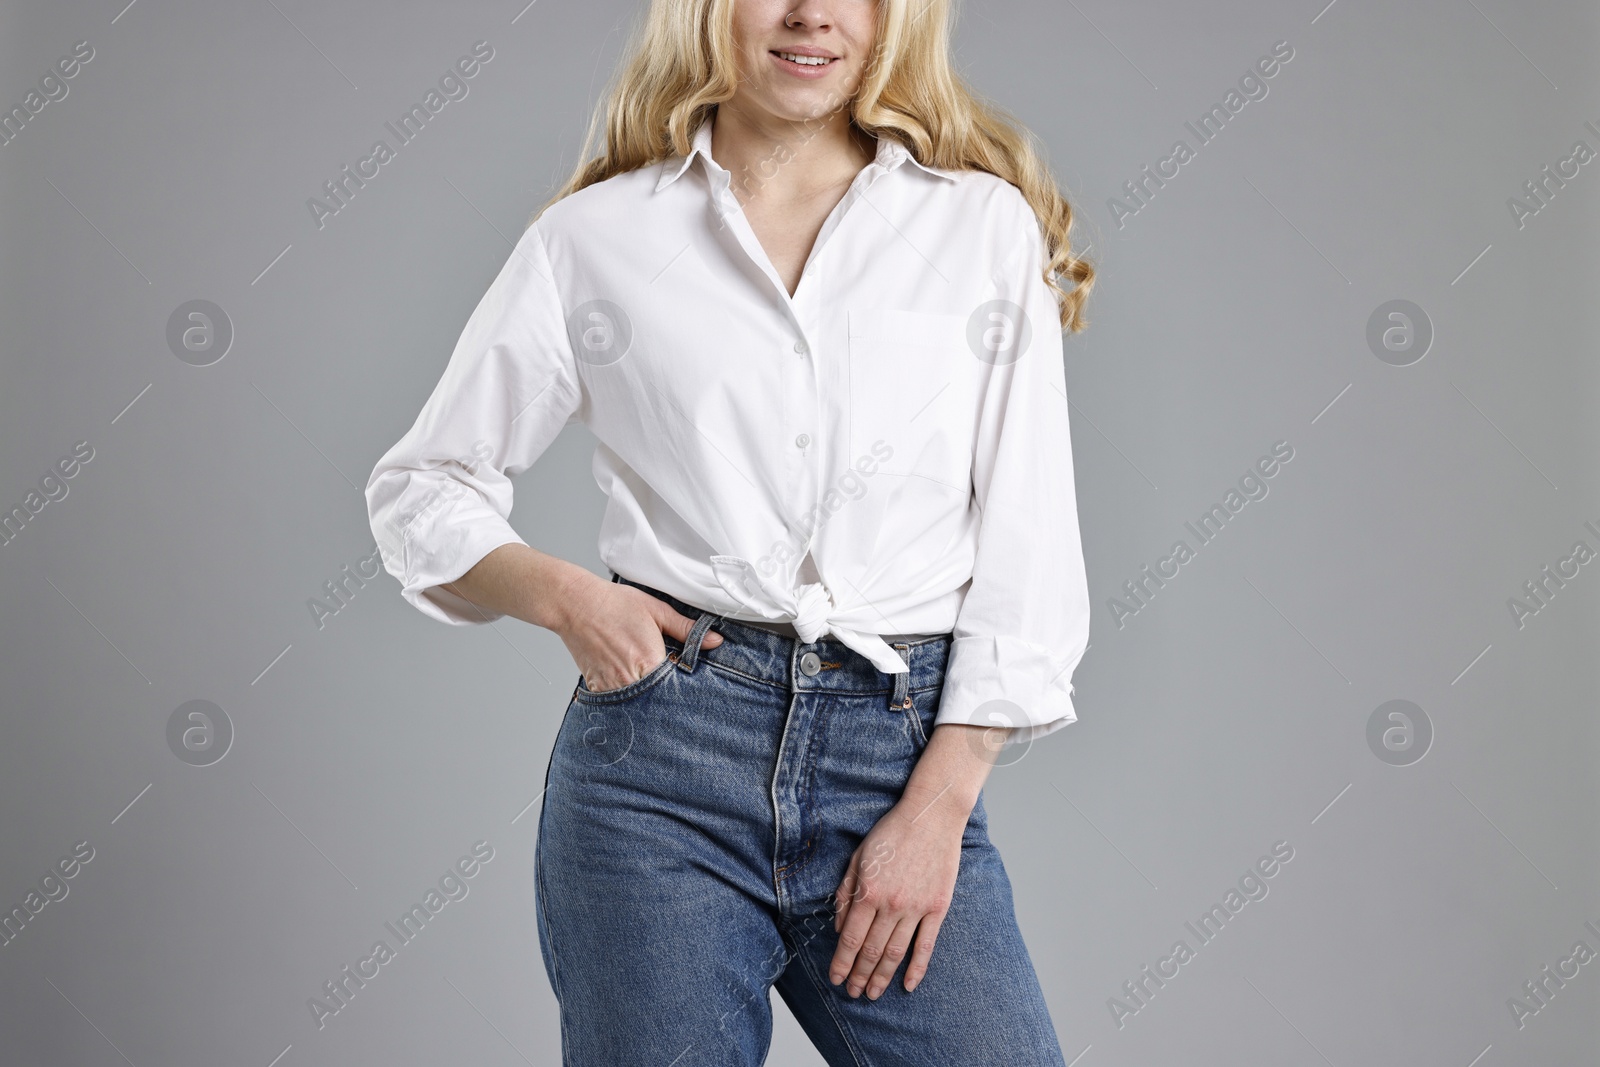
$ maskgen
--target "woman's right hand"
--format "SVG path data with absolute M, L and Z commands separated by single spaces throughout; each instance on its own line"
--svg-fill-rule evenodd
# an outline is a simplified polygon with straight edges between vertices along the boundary
M 585 685 L 592 693 L 618 689 L 639 680 L 665 660 L 667 652 L 662 633 L 671 635 L 681 644 L 686 642 L 695 621 L 681 614 L 665 602 L 633 586 L 601 579 L 587 571 L 564 589 L 563 624 L 556 630 L 581 671 Z M 724 638 L 708 629 L 700 648 L 716 648 Z

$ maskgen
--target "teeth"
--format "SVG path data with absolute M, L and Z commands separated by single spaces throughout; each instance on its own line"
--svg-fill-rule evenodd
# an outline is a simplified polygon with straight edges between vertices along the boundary
M 823 65 L 832 61 L 826 57 L 821 57 L 807 56 L 784 52 L 778 52 L 780 57 L 793 62 L 804 65 Z

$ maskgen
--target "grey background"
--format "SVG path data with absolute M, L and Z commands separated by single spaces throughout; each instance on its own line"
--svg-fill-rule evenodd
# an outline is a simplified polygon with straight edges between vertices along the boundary
M 1590 564 L 1519 630 L 1506 602 L 1597 525 L 1595 299 L 1600 162 L 1591 163 L 1519 230 L 1505 202 L 1600 123 L 1593 3 L 1126 3 L 969 3 L 956 35 L 965 74 L 1039 133 L 1087 228 L 1101 271 L 1088 332 L 1066 341 L 1080 512 L 1096 621 L 1076 682 L 1079 722 L 993 774 L 985 800 L 1066 1056 L 1078 1064 L 1487 1065 L 1593 1063 L 1600 1045 L 1600 962 L 1590 963 L 1519 1029 L 1506 1001 L 1600 926 L 1594 722 L 1599 565 Z M 0 155 L 4 376 L 0 392 L 0 507 L 11 508 L 81 439 L 95 456 L 1 554 L 4 739 L 0 746 L 0 903 L 9 908 L 80 839 L 95 856 L 0 955 L 0 1060 L 19 1065 L 559 1063 L 556 1011 L 535 940 L 532 867 L 538 796 L 551 742 L 578 673 L 556 635 L 518 622 L 454 629 L 424 619 L 383 574 L 319 629 L 306 602 L 372 550 L 359 486 L 435 385 L 458 333 L 532 212 L 576 162 L 584 122 L 622 44 L 632 2 L 435 3 L 6 3 L 0 100 L 8 109 L 80 39 L 95 57 Z M 533 544 L 593 568 L 601 498 L 587 471 L 592 438 L 573 426 L 517 484 L 516 528 Z M 469 88 L 319 232 L 304 204 L 480 38 L 496 51 Z M 414 943 L 319 1031 L 306 1002 L 480 838 L 496 855 Z M 1280 439 L 1296 450 L 1269 487 L 1120 630 L 1107 603 Z M 1121 230 L 1105 203 L 1281 39 L 1295 58 Z M 1269 887 L 1120 1029 L 1108 1005 L 1278 841 L 1296 850 Z M 1436 333 L 1426 357 L 1403 368 L 1376 359 L 1364 337 L 1373 309 L 1394 298 L 1420 304 Z M 219 363 L 191 367 L 167 349 L 167 317 L 192 298 L 222 306 L 237 336 Z M 191 767 L 167 748 L 168 717 L 195 698 L 224 708 L 236 735 L 220 763 Z M 1414 701 L 1434 730 L 1424 759 L 1394 767 L 1368 747 L 1367 720 L 1390 699 Z M 773 1064 L 820 1063 L 778 1001 Z

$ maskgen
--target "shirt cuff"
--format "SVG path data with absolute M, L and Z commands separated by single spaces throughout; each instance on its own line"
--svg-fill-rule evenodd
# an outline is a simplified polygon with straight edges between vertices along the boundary
M 484 609 L 440 586 L 460 578 L 490 552 L 504 544 L 526 544 L 505 519 L 489 507 L 474 514 L 455 513 L 439 517 L 445 521 L 424 522 L 425 530 L 409 526 L 402 536 L 399 561 L 384 553 L 385 568 L 401 581 L 403 597 L 428 617 L 454 625 L 484 624 L 499 620 L 505 614 Z
M 952 641 L 935 726 L 948 722 L 1007 729 L 1003 744 L 1031 743 L 1076 721 L 1070 676 L 1082 654 L 1082 649 L 1072 659 L 1055 656 L 1050 649 L 1016 637 L 1001 635 L 956 638 Z

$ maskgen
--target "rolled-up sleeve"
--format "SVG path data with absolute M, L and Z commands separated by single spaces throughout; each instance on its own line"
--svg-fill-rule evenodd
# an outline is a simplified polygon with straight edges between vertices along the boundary
M 527 229 L 465 325 L 442 376 L 409 431 L 380 458 L 364 488 L 370 523 L 386 569 L 401 582 L 403 597 L 431 618 L 457 625 L 491 622 L 501 617 L 439 587 L 462 576 L 497 546 L 525 542 L 509 524 L 513 496 L 510 478 L 533 464 L 580 408 L 583 395 L 548 254 L 537 223 Z
M 985 305 L 997 340 L 1026 323 L 1030 342 L 1012 362 L 997 359 L 984 392 L 972 472 L 974 499 L 982 514 L 973 576 L 957 619 L 936 724 L 951 722 L 1010 728 L 1007 744 L 1035 740 L 1076 721 L 1071 678 L 1088 645 L 1090 604 L 1078 522 L 1058 304 L 1042 276 L 1046 252 L 1042 231 L 1028 210 L 1020 252 L 996 277 L 999 299 L 1021 309 L 1020 319 L 998 302 Z

